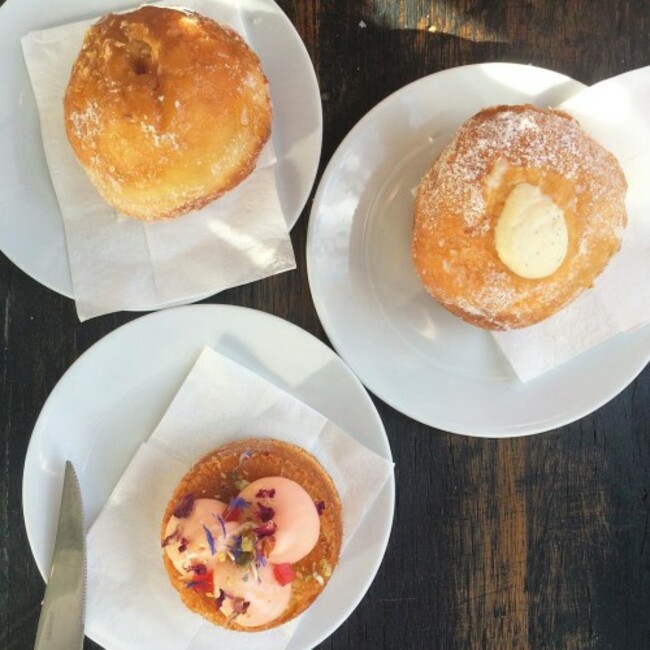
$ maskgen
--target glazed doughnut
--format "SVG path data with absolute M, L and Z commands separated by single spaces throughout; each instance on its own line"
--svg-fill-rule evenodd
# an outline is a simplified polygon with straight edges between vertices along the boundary
M 450 312 L 479 327 L 498 330 L 526 327 L 551 316 L 589 287 L 619 249 L 627 219 L 624 202 L 627 185 L 623 172 L 615 157 L 585 133 L 576 120 L 559 110 L 537 108 L 531 105 L 496 106 L 481 111 L 464 123 L 421 181 L 416 194 L 412 239 L 412 252 L 415 268 L 427 291 Z
M 340 499 L 332 480 L 316 459 L 298 446 L 275 440 L 250 439 L 231 443 L 217 449 L 196 463 L 181 480 L 170 500 L 162 520 L 161 531 L 164 565 L 171 581 L 186 606 L 217 625 L 240 631 L 258 631 L 278 626 L 303 612 L 322 591 L 338 561 L 343 533 Z
M 103 198 L 121 213 L 139 219 L 150 220 L 173 217 L 204 206 L 241 182 L 252 171 L 271 130 L 271 106 L 267 81 L 257 56 L 234 30 L 187 10 L 145 6 L 128 13 L 107 15 L 89 29 L 72 71 L 63 102 L 67 137 L 78 160 Z

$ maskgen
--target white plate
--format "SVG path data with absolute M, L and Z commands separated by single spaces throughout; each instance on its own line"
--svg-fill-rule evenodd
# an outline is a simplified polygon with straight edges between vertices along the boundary
M 530 102 L 544 107 L 558 104 L 585 86 L 561 74 L 530 66 L 492 63 L 455 68 L 423 78 L 397 91 L 368 113 L 342 142 L 325 171 L 312 208 L 307 245 L 309 281 L 316 308 L 332 344 L 370 390 L 402 413 L 436 428 L 469 435 L 500 437 L 536 433 L 569 423 L 596 409 L 623 389 L 646 366 L 650 351 L 650 327 L 616 338 L 525 385 L 517 380 L 489 333 L 469 325 L 444 310 L 426 293 L 413 270 L 410 247 L 414 188 L 459 125 L 477 111 L 489 105 Z
M 80 357 L 61 379 L 44 405 L 36 424 L 27 453 L 23 479 L 23 507 L 28 538 L 39 569 L 44 576 L 50 564 L 65 459 L 70 459 L 77 469 L 88 527 L 92 524 L 139 445 L 151 434 L 204 346 L 211 346 L 297 397 L 333 421 L 374 452 L 392 460 L 384 428 L 370 398 L 353 373 L 328 347 L 295 325 L 265 313 L 239 307 L 219 305 L 199 305 L 168 310 L 139 318 L 107 335 Z M 395 484 L 391 476 L 345 551 L 336 574 L 337 588 L 325 592 L 304 615 L 289 648 L 310 648 L 325 639 L 349 616 L 370 586 L 384 555 L 393 519 Z
M 37 109 L 20 47 L 20 38 L 30 31 L 78 21 L 138 5 L 138 1 L 120 0 L 98 0 L 85 4 L 70 0 L 51 2 L 35 0 L 8 0 L 0 9 L 0 86 L 3 92 L 0 107 L 0 250 L 26 273 L 45 286 L 67 297 L 73 297 L 67 256 L 64 227 L 44 156 Z M 319 89 L 311 60 L 300 37 L 290 21 L 273 0 L 239 0 L 240 10 L 251 44 L 258 54 L 269 80 L 274 111 L 272 140 L 277 158 L 276 177 L 281 203 L 290 229 L 296 224 L 312 188 L 319 162 L 322 139 L 322 112 Z

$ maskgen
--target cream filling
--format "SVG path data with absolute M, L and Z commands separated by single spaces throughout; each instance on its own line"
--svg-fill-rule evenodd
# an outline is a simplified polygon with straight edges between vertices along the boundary
M 320 534 L 320 519 L 313 500 L 303 488 L 292 480 L 282 477 L 270 477 L 253 481 L 241 491 L 239 496 L 254 504 L 260 501 L 274 509 L 274 521 L 277 526 L 274 546 L 268 557 L 269 561 L 276 564 L 297 562 L 310 553 L 316 544 Z M 256 497 L 260 490 L 270 490 L 274 489 L 274 497 L 266 499 Z
M 539 279 L 549 276 L 557 270 L 565 259 L 568 249 L 568 230 L 563 210 L 536 186 L 526 183 L 520 183 L 513 188 L 507 198 L 495 228 L 495 244 L 497 253 L 502 262 L 513 272 L 521 277 L 529 279 Z

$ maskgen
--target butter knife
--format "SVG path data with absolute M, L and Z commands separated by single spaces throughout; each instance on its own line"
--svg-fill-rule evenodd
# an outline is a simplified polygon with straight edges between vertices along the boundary
M 83 647 L 85 606 L 85 541 L 83 507 L 78 479 L 71 461 L 66 461 L 64 480 L 52 564 L 38 625 L 34 650 L 78 650 Z

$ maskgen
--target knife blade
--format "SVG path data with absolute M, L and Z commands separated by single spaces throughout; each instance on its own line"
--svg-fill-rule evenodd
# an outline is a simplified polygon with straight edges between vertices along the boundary
M 34 650 L 76 650 L 83 648 L 85 605 L 85 541 L 83 507 L 80 489 L 75 470 L 70 460 L 66 462 L 58 524 L 50 573 L 38 625 Z

